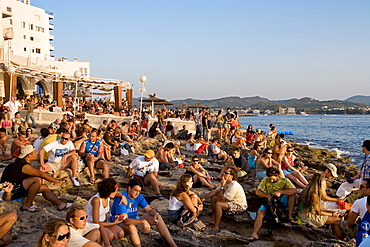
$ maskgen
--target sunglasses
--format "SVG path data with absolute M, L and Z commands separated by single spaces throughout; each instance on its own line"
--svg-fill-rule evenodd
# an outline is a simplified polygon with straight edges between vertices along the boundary
M 70 236 L 70 232 L 69 232 L 65 234 L 61 234 L 57 236 L 53 235 L 51 236 L 54 237 L 58 240 L 56 241 L 63 241 L 66 237 L 68 240 Z
M 289 150 L 286 152 L 293 152 L 293 150 Z
M 274 154 L 271 152 L 265 152 L 268 154 Z
M 224 172 L 224 174 L 229 175 L 231 173 L 229 172 Z
M 200 160 L 193 160 L 194 162 L 198 162 Z
M 81 220 L 82 221 L 88 218 L 88 215 L 80 217 L 74 217 L 75 220 Z
M 69 138 L 63 137 L 60 139 L 65 140 L 69 140 Z

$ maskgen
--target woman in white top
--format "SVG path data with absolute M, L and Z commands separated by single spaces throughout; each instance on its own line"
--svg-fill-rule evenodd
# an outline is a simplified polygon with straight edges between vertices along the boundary
M 198 212 L 203 210 L 203 205 L 199 197 L 194 193 L 189 190 L 192 186 L 193 182 L 192 176 L 189 174 L 183 174 L 180 178 L 175 188 L 172 192 L 170 196 L 168 214 L 171 223 L 177 223 L 180 218 L 180 215 L 183 209 L 187 209 L 191 211 L 193 215 L 197 214 Z
M 88 223 L 94 223 L 99 224 L 102 226 L 106 227 L 108 236 L 110 241 L 124 237 L 124 232 L 122 228 L 118 224 L 122 223 L 122 221 L 116 220 L 111 223 L 109 222 L 110 212 L 110 205 L 109 203 L 111 198 L 118 197 L 122 197 L 121 203 L 127 204 L 127 200 L 122 194 L 118 192 L 118 184 L 113 178 L 109 178 L 102 181 L 98 184 L 98 193 L 91 198 L 88 203 L 86 207 L 86 211 L 88 216 Z

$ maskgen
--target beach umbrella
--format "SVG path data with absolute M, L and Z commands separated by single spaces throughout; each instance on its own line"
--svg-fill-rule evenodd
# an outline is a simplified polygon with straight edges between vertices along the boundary
M 194 105 L 188 106 L 188 108 L 196 108 L 197 110 L 197 112 L 199 112 L 199 108 L 205 108 L 207 107 L 203 105 L 198 102 Z
M 152 107 L 152 116 L 154 112 L 154 106 L 156 102 L 157 105 L 161 105 L 166 102 L 171 103 L 164 99 L 158 98 L 157 99 L 155 92 L 154 94 L 150 95 L 152 94 L 147 95 L 150 96 L 146 99 L 143 99 L 142 102 L 151 103 Z

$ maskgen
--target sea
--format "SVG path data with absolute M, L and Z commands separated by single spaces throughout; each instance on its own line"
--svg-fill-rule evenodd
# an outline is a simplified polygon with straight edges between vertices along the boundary
M 240 125 L 241 124 L 245 130 L 249 124 L 252 124 L 254 130 L 259 128 L 265 131 L 269 128 L 269 124 L 271 123 L 275 125 L 277 131 L 281 131 L 283 133 L 294 133 L 291 135 L 286 135 L 285 139 L 292 140 L 300 144 L 308 144 L 312 148 L 323 148 L 337 152 L 338 156 L 350 156 L 353 163 L 359 165 L 363 158 L 363 154 L 361 150 L 362 142 L 365 140 L 370 139 L 370 115 L 268 115 L 266 116 L 244 116 L 239 118 Z

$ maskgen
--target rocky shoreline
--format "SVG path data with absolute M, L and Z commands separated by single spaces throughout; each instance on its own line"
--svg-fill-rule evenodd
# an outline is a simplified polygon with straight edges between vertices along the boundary
M 249 243 L 247 239 L 252 231 L 253 221 L 248 212 L 233 218 L 223 218 L 220 226 L 221 231 L 215 234 L 208 231 L 198 232 L 188 228 L 180 228 L 173 224 L 169 223 L 167 216 L 168 198 L 179 177 L 184 173 L 184 169 L 159 172 L 159 181 L 161 185 L 161 192 L 166 199 L 161 201 L 156 199 L 153 190 L 149 187 L 145 187 L 142 193 L 151 205 L 163 216 L 174 239 L 178 246 L 273 246 L 355 246 L 354 240 L 340 241 L 335 239 L 328 227 L 315 228 L 299 225 L 293 225 L 289 223 L 285 223 L 279 228 L 273 231 L 273 236 L 264 236 L 267 232 L 266 228 L 261 228 L 261 237 L 259 241 Z M 52 205 L 40 196 L 36 196 L 35 203 L 43 209 L 38 213 L 20 212 L 21 202 L 0 202 L 0 212 L 16 211 L 19 219 L 11 231 L 14 241 L 8 246 L 27 247 L 34 246 L 37 238 L 47 220 L 52 217 L 58 217 L 65 218 L 65 212 L 60 212 Z M 322 171 L 325 164 L 332 163 L 338 167 L 339 178 L 328 180 L 328 195 L 334 196 L 336 190 L 346 177 L 351 176 L 357 173 L 357 166 L 351 163 L 351 157 L 337 158 L 337 154 L 324 149 L 312 149 L 308 146 L 293 144 L 296 152 L 300 155 L 299 159 L 309 168 L 302 172 L 309 180 L 314 173 Z M 86 204 L 90 197 L 96 193 L 96 185 L 90 185 L 88 181 L 87 169 L 79 174 L 80 187 L 74 187 L 70 180 L 60 185 L 47 183 L 58 197 L 65 201 Z M 114 157 L 115 162 L 110 167 L 110 176 L 117 180 L 120 186 L 119 192 L 126 189 L 123 180 L 127 167 L 132 160 L 149 149 L 158 149 L 161 143 L 155 139 L 144 138 L 139 142 L 133 144 L 137 155 Z M 260 181 L 255 177 L 255 172 L 251 170 L 247 175 L 239 180 L 246 193 L 250 212 L 256 212 L 260 204 L 260 198 L 255 195 L 255 191 Z M 157 231 L 153 229 L 147 234 L 141 234 L 142 246 L 167 246 Z M 217 176 L 223 164 L 207 160 L 208 156 L 200 155 L 203 166 L 209 171 L 211 176 Z M 208 199 L 205 203 L 204 210 L 199 218 L 205 222 L 211 218 L 210 202 Z M 206 187 L 191 189 L 201 197 L 210 191 Z M 128 240 L 118 240 L 112 242 L 113 246 L 131 246 Z M 193 154 L 182 148 L 181 152 L 186 155 L 185 165 L 190 165 L 190 159 Z M 70 175 L 70 170 L 57 172 L 54 176 L 59 177 Z M 358 193 L 352 193 L 348 199 L 351 203 L 358 198 Z M 227 144 L 221 148 L 230 153 L 231 149 Z M 249 151 L 243 150 L 242 154 L 247 156 Z M 98 171 L 97 182 L 102 179 Z M 38 167 L 38 162 L 34 162 L 33 166 Z M 4 168 L 0 168 L 1 174 Z

